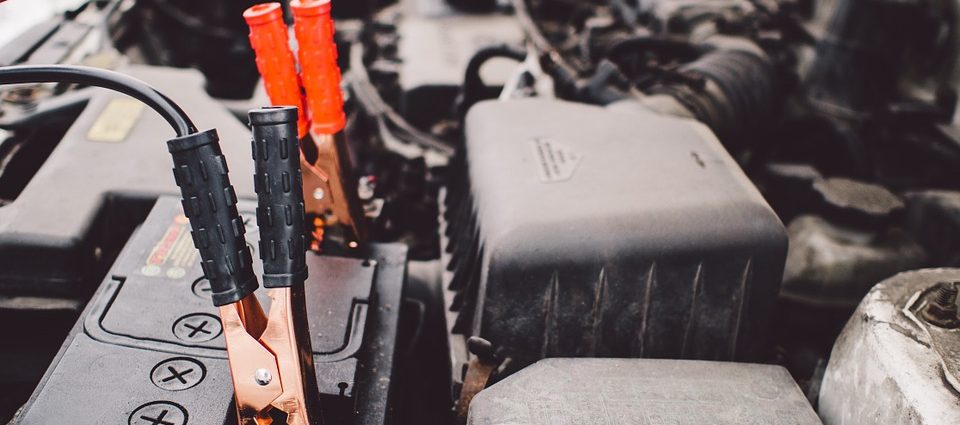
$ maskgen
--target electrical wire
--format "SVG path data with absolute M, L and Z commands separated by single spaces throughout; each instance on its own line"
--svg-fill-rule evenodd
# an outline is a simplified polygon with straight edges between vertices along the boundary
M 556 52 L 556 50 L 548 40 L 534 20 L 527 5 L 526 0 L 511 0 L 517 19 L 527 36 L 536 49 L 542 53 L 548 55 Z
M 482 67 L 488 61 L 495 58 L 506 58 L 514 60 L 518 62 L 522 62 L 526 59 L 527 51 L 521 48 L 507 44 L 498 44 L 485 47 L 477 51 L 468 63 L 457 109 L 461 118 L 466 115 L 466 111 L 478 101 L 482 97 L 485 86 L 484 82 L 480 73 Z
M 531 45 L 539 55 L 540 64 L 545 73 L 555 80 L 557 94 L 564 98 L 575 98 L 578 91 L 578 81 L 580 70 L 564 58 L 563 54 L 551 43 L 536 22 L 531 12 L 526 0 L 510 0 L 517 19 Z
M 184 111 L 172 100 L 144 82 L 135 78 L 113 71 L 83 66 L 61 65 L 41 65 L 35 66 L 21 65 L 17 66 L 0 67 L 0 85 L 36 83 L 69 83 L 100 87 L 116 91 L 132 97 L 142 102 L 156 111 L 173 127 L 178 137 L 196 133 L 196 128 Z
M 362 43 L 354 43 L 351 48 L 351 61 L 350 72 L 347 80 L 359 104 L 366 114 L 378 121 L 379 127 L 383 130 L 390 128 L 397 130 L 396 134 L 389 134 L 405 141 L 436 152 L 448 157 L 452 156 L 456 152 L 453 147 L 430 134 L 418 129 L 408 122 L 383 99 L 376 88 L 370 80 L 363 62 L 364 52 Z

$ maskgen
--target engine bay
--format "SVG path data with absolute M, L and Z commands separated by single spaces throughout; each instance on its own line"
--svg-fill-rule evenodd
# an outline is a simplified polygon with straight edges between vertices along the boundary
M 0 48 L 0 318 L 8 337 L 0 352 L 0 424 L 212 424 L 953 424 L 960 418 L 960 175 L 960 125 L 956 122 L 960 78 L 960 4 L 954 1 L 826 0 L 206 0 L 77 0 L 12 35 Z M 0 0 L 0 28 L 20 18 L 24 0 Z

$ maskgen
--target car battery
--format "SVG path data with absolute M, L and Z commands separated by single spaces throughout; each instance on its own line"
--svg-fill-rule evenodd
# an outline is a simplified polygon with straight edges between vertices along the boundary
M 209 284 L 204 278 L 179 198 L 161 197 L 147 219 L 128 242 L 30 399 L 11 423 L 17 425 L 65 423 L 76 425 L 94 424 L 157 425 L 220 424 L 236 423 L 232 386 L 220 319 L 210 300 Z M 401 298 L 406 276 L 406 246 L 399 244 L 371 244 L 366 258 L 345 258 L 307 254 L 310 277 L 305 284 L 309 326 L 324 424 L 389 424 L 390 393 Z M 251 249 L 256 251 L 255 203 L 241 201 L 238 206 L 250 236 Z M 266 310 L 270 303 L 263 290 L 257 292 Z
M 100 89 L 86 89 L 91 93 L 79 115 L 19 193 L 7 205 L 0 205 L 0 293 L 18 295 L 86 299 L 115 252 L 121 247 L 136 224 L 143 220 L 158 196 L 179 194 L 170 170 L 172 165 L 165 141 L 173 134 L 162 118 L 138 101 L 119 93 Z M 128 65 L 119 71 L 149 83 L 185 108 L 199 128 L 216 128 L 223 142 L 222 149 L 228 158 L 249 158 L 249 129 L 224 107 L 204 92 L 203 76 L 197 71 L 134 65 Z M 255 198 L 252 179 L 237 179 L 236 191 L 241 198 Z M 241 175 L 253 175 L 252 161 L 230 162 L 231 170 Z

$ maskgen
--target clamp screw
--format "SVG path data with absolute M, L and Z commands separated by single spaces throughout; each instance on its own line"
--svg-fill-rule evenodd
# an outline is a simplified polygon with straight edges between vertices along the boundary
M 270 372 L 266 369 L 260 368 L 255 371 L 255 381 L 258 385 L 265 386 L 270 384 L 272 380 L 272 376 Z
M 317 188 L 313 191 L 312 195 L 315 200 L 321 200 L 325 197 L 325 193 L 323 189 L 321 188 Z
M 946 328 L 955 328 L 960 327 L 960 318 L 958 314 L 957 298 L 959 293 L 956 282 L 939 282 L 936 293 L 934 297 L 924 308 L 921 313 L 922 317 L 928 322 L 936 326 Z

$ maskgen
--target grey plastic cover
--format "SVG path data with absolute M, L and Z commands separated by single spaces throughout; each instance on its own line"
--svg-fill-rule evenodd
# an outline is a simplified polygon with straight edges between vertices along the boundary
M 787 371 L 779 366 L 696 361 L 636 359 L 547 359 L 537 363 L 479 393 L 470 405 L 468 425 L 654 424 L 727 425 L 759 424 L 770 425 L 812 425 L 821 423 L 813 409 Z
M 459 200 L 451 208 L 470 211 L 451 218 L 451 241 L 454 301 L 461 333 L 481 336 L 506 348 L 515 365 L 523 366 L 544 357 L 643 357 L 715 360 L 748 360 L 762 358 L 781 280 L 787 241 L 782 223 L 709 129 L 694 121 L 641 112 L 617 112 L 601 107 L 550 100 L 526 100 L 481 102 L 469 112 L 466 127 L 466 160 L 469 171 Z

